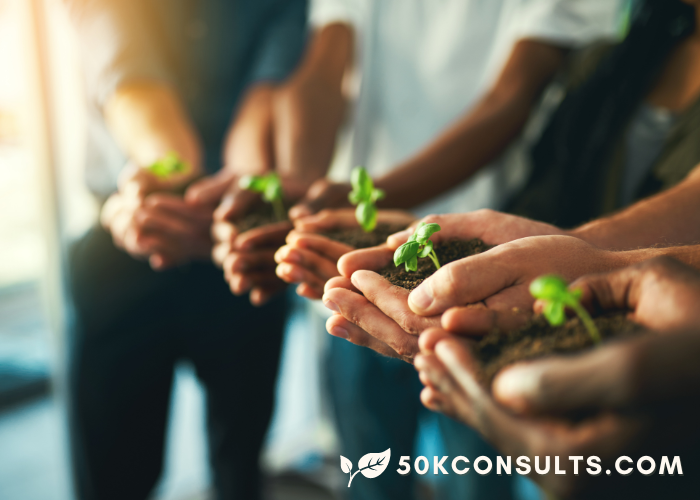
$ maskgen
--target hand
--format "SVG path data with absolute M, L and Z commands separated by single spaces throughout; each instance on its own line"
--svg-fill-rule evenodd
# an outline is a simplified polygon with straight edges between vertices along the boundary
M 347 245 L 333 240 L 316 233 L 337 229 L 358 227 L 354 209 L 323 210 L 317 214 L 301 218 L 295 221 L 295 228 L 287 237 L 287 244 L 279 249 L 274 257 L 278 265 L 276 272 L 278 276 L 288 283 L 299 283 L 297 294 L 312 299 L 321 299 L 325 283 L 330 279 L 340 275 L 337 268 L 338 259 L 354 249 Z M 407 225 L 415 219 L 410 214 L 400 211 L 381 210 L 378 215 L 378 221 L 382 223 Z
M 579 239 L 567 236 L 538 236 L 524 238 L 500 245 L 486 252 L 445 265 L 410 293 L 408 304 L 413 312 L 422 316 L 434 316 L 442 313 L 442 327 L 454 333 L 481 335 L 496 327 L 506 330 L 518 327 L 530 317 L 534 300 L 529 293 L 529 283 L 540 275 L 554 273 L 568 280 L 587 274 L 621 268 L 631 263 L 628 254 L 601 250 Z
M 358 271 L 352 274 L 351 280 L 340 277 L 327 282 L 323 299 L 324 305 L 335 313 L 327 322 L 326 326 L 328 333 L 348 340 L 357 345 L 370 348 L 383 355 L 400 359 L 410 363 L 418 352 L 418 336 L 426 329 L 440 324 L 439 316 L 429 318 L 416 315 L 410 310 L 407 303 L 409 294 L 408 290 L 393 285 L 376 273 L 369 271 Z
M 180 197 L 164 192 L 158 192 L 159 188 L 167 189 L 173 186 L 169 183 L 165 185 L 159 184 L 159 179 L 144 169 L 131 165 L 124 170 L 120 179 L 120 191 L 110 197 L 104 206 L 101 215 L 101 221 L 106 230 L 110 232 L 116 246 L 123 249 L 136 258 L 146 258 L 154 270 L 162 270 L 186 263 L 191 260 L 207 258 L 211 250 L 211 239 L 209 233 L 212 217 L 213 207 L 191 207 Z
M 490 245 L 498 245 L 518 239 L 532 236 L 553 235 L 565 235 L 567 232 L 548 224 L 488 209 L 483 209 L 471 212 L 458 214 L 430 215 L 416 222 L 409 228 L 390 237 L 387 242 L 390 249 L 394 250 L 407 241 L 420 222 L 431 223 L 438 223 L 442 230 L 430 238 L 435 244 L 456 239 L 468 240 L 478 238 Z
M 325 179 L 319 179 L 312 184 L 303 198 L 295 206 L 290 209 L 289 214 L 290 218 L 295 221 L 314 214 L 323 209 L 350 207 L 348 196 L 352 189 L 350 183 L 335 183 Z

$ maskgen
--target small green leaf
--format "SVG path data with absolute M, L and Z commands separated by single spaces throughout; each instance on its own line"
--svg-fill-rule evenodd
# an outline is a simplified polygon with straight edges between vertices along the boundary
M 373 188 L 373 183 L 371 178 L 367 172 L 363 167 L 356 167 L 351 174 L 351 184 L 353 188 L 353 192 L 356 193 L 356 199 L 363 201 L 370 199 Z
M 545 317 L 549 322 L 552 326 L 558 326 L 564 323 L 565 317 L 564 306 L 562 302 L 555 301 L 546 303 L 543 313 Z
M 428 257 L 428 256 L 433 250 L 433 242 L 429 240 L 428 240 L 425 245 L 422 249 L 419 254 L 419 257 L 422 258 Z
M 166 178 L 178 173 L 186 173 L 189 169 L 189 165 L 181 160 L 178 154 L 174 152 L 167 153 L 167 155 L 155 162 L 147 168 L 150 172 L 159 177 Z
M 273 172 L 266 177 L 266 184 L 263 193 L 263 197 L 266 201 L 271 202 L 279 199 L 281 200 L 283 196 L 282 187 L 281 182 L 278 175 Z
M 258 176 L 246 175 L 241 177 L 239 181 L 239 187 L 248 191 L 260 193 L 264 192 L 266 188 L 268 183 L 268 179 L 263 176 Z
M 370 232 L 375 229 L 377 222 L 377 208 L 371 202 L 363 201 L 358 204 L 355 213 L 356 219 L 365 232 Z
M 393 258 L 395 266 L 398 266 L 402 263 L 407 263 L 412 259 L 417 257 L 420 245 L 414 241 L 409 241 L 400 246 L 395 252 Z M 407 267 L 408 270 L 408 263 Z
M 417 256 L 413 256 L 409 261 L 405 262 L 405 267 L 406 271 L 415 272 L 417 271 L 417 265 L 418 261 Z
M 567 283 L 561 278 L 555 275 L 543 275 L 532 281 L 529 288 L 532 296 L 537 299 L 564 301 L 569 294 L 567 287 Z
M 424 224 L 420 226 L 416 229 L 416 239 L 419 243 L 424 244 L 428 241 L 433 234 L 441 230 L 441 227 L 437 224 L 432 223 L 428 224 Z
M 379 189 L 373 189 L 371 193 L 370 200 L 375 203 L 385 197 L 385 193 L 383 190 Z

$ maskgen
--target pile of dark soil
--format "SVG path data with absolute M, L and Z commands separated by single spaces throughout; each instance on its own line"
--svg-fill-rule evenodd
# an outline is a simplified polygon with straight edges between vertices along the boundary
M 264 203 L 256 206 L 244 216 L 236 222 L 236 227 L 239 232 L 242 233 L 252 229 L 270 224 L 281 222 L 276 216 L 272 205 L 268 203 Z
M 410 290 L 414 289 L 436 271 L 435 266 L 430 258 L 418 259 L 418 268 L 416 272 L 407 272 L 403 264 L 397 267 L 392 262 L 378 273 L 394 285 Z M 440 245 L 436 245 L 435 250 L 439 261 L 442 267 L 451 262 L 487 251 L 493 247 L 486 244 L 481 239 L 473 239 L 468 241 L 460 240 L 454 240 Z
M 572 353 L 590 348 L 594 345 L 587 330 L 577 317 L 569 320 L 563 325 L 555 327 L 550 325 L 542 316 L 537 316 L 521 329 L 506 333 L 495 330 L 484 337 L 475 347 L 475 356 L 481 363 L 482 367 L 480 378 L 485 385 L 489 386 L 497 372 L 506 366 L 517 362 L 536 359 L 549 355 Z M 648 333 L 647 329 L 627 319 L 625 312 L 605 315 L 594 319 L 603 340 L 614 338 L 619 339 Z
M 406 225 L 398 224 L 381 224 L 380 222 L 372 232 L 365 232 L 361 227 L 336 229 L 324 232 L 319 234 L 330 239 L 347 245 L 357 249 L 369 248 L 383 244 L 389 236 L 406 228 Z

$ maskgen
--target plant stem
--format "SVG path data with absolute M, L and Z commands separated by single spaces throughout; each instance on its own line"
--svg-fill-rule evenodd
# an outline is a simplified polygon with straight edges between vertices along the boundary
M 272 202 L 274 212 L 276 217 L 278 221 L 282 221 L 286 220 L 286 212 L 282 200 L 279 198 L 275 198 Z
M 586 309 L 577 302 L 568 305 L 570 306 L 577 314 L 588 331 L 590 336 L 592 339 L 594 344 L 599 344 L 601 341 L 601 337 L 599 331 L 591 317 L 588 313 Z
M 441 267 L 440 263 L 434 250 L 432 250 L 430 254 L 427 256 L 431 259 L 435 266 L 438 271 Z
M 364 469 L 360 469 L 353 474 L 352 473 L 348 484 L 348 489 L 350 486 L 352 481 L 357 474 L 362 470 Z

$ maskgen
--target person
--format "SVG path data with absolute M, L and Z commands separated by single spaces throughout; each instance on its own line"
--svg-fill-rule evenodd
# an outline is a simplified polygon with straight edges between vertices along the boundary
M 583 304 L 594 312 L 627 311 L 629 318 L 653 332 L 568 356 L 556 355 L 507 367 L 497 374 L 490 392 L 477 381 L 474 361 L 466 340 L 439 329 L 430 329 L 420 338 L 421 352 L 415 359 L 415 366 L 426 386 L 420 397 L 428 408 L 445 413 L 475 428 L 505 454 L 515 456 L 560 456 L 564 474 L 530 475 L 546 490 L 559 498 L 617 498 L 631 495 L 637 498 L 657 498 L 671 494 L 675 498 L 695 498 L 699 480 L 692 472 L 699 460 L 697 444 L 700 437 L 696 423 L 700 407 L 696 396 L 700 390 L 700 373 L 696 361 L 700 351 L 700 314 L 696 305 L 700 297 L 700 272 L 667 257 L 658 258 L 608 273 L 585 276 L 571 284 L 569 288 L 583 290 Z M 621 469 L 635 465 L 630 457 L 648 456 L 655 461 L 654 475 L 645 477 L 622 475 L 613 465 L 622 457 L 627 457 Z M 603 469 L 614 470 L 611 475 L 593 475 L 580 470 L 575 474 L 569 457 L 598 456 Z M 676 471 L 661 471 L 664 455 L 670 463 L 677 462 Z M 572 419 L 577 414 L 587 418 Z M 542 303 L 534 308 L 541 311 Z
M 206 390 L 207 431 L 215 499 L 260 499 L 261 475 L 257 461 L 270 417 L 285 311 L 285 297 L 279 297 L 263 308 L 255 308 L 246 300 L 232 296 L 220 272 L 208 261 L 212 245 L 210 229 L 214 209 L 225 189 L 211 177 L 217 170 L 256 173 L 266 169 L 264 154 L 274 86 L 290 74 L 298 60 L 306 41 L 306 2 L 302 0 L 206 1 L 172 0 L 65 0 L 82 47 L 88 89 L 93 109 L 87 166 L 88 186 L 102 204 L 101 226 L 93 228 L 71 249 L 69 278 L 75 318 L 69 336 L 69 408 L 76 493 L 80 499 L 144 499 L 150 496 L 161 472 L 174 366 L 180 360 L 190 360 Z M 185 162 L 181 172 L 165 178 L 154 175 L 147 167 L 170 153 Z M 210 194 L 206 203 L 191 194 L 178 194 L 189 187 Z
M 604 134 L 611 141 L 626 145 L 631 160 L 623 171 L 613 168 L 606 170 L 613 178 L 598 187 L 602 191 L 630 184 L 616 182 L 625 171 L 633 173 L 637 202 L 622 211 L 604 216 L 598 202 L 585 206 L 600 218 L 570 230 L 524 218 L 488 211 L 425 219 L 440 223 L 443 228 L 435 240 L 476 237 L 498 247 L 481 255 L 444 266 L 409 295 L 406 291 L 397 292 L 392 304 L 367 302 L 388 284 L 361 269 L 378 269 L 390 261 L 392 251 L 408 238 L 408 232 L 389 239 L 389 247 L 348 255 L 339 260 L 339 269 L 347 279 L 335 279 L 327 284 L 324 300 L 344 313 L 329 319 L 328 328 L 379 348 L 386 354 L 396 353 L 386 342 L 400 348 L 402 357 L 410 360 L 417 351 L 416 335 L 429 324 L 434 325 L 441 321 L 461 325 L 465 333 L 482 333 L 493 326 L 493 311 L 509 311 L 509 327 L 523 323 L 533 302 L 527 291 L 528 283 L 541 273 L 556 272 L 571 280 L 586 273 L 609 270 L 648 258 L 660 252 L 683 259 L 687 251 L 682 247 L 633 252 L 615 252 L 621 250 L 658 246 L 691 244 L 697 241 L 694 212 L 698 197 L 700 169 L 694 168 L 700 160 L 690 133 L 695 127 L 700 80 L 694 70 L 700 37 L 694 28 L 697 11 L 689 2 L 659 2 L 652 0 L 645 4 L 627 39 L 610 52 L 590 78 L 596 85 L 589 87 L 585 82 L 572 90 L 552 119 L 552 128 L 542 136 L 547 145 L 563 121 L 576 121 L 571 110 L 577 110 L 588 100 L 602 98 L 598 83 L 620 57 L 632 56 L 649 41 L 647 36 L 667 41 L 657 56 L 660 75 L 654 78 L 657 70 L 642 63 L 634 71 L 651 71 L 645 79 L 653 88 L 641 94 L 635 105 L 645 107 L 644 97 L 681 114 L 673 129 L 662 127 L 657 131 L 655 153 L 643 149 L 650 141 L 635 133 L 635 126 L 645 119 L 629 110 L 621 117 L 599 117 L 606 127 L 612 122 L 624 124 L 623 118 L 634 121 L 627 134 Z M 346 318 L 360 318 L 359 309 L 364 311 L 363 329 Z M 536 193 L 542 184 L 537 176 L 529 188 Z M 656 186 L 656 196 L 643 192 L 642 186 Z M 565 205 L 566 200 L 555 194 L 553 207 Z M 590 137 L 600 137 L 594 123 L 590 123 Z M 367 332 L 380 335 L 384 342 L 368 339 Z M 609 94 L 617 94 L 620 90 L 612 79 Z M 545 171 L 552 172 L 554 163 L 547 159 Z M 626 89 L 629 76 L 618 75 Z M 527 188 L 521 198 L 534 200 Z M 350 292 L 359 288 L 367 299 Z M 589 198 L 601 201 L 594 190 Z M 619 154 L 609 153 L 619 162 Z M 575 218 L 577 214 L 572 212 L 565 216 Z M 615 150 L 609 143 L 606 150 Z
M 334 163 L 330 178 L 347 180 L 351 165 L 364 164 L 386 194 L 385 207 L 412 207 L 420 214 L 437 210 L 460 211 L 503 204 L 511 190 L 502 183 L 505 173 L 501 167 L 486 168 L 517 136 L 546 83 L 551 80 L 569 48 L 579 47 L 595 39 L 615 36 L 619 2 L 536 2 L 504 1 L 483 5 L 478 2 L 447 2 L 437 7 L 422 1 L 402 2 L 318 1 L 312 9 L 311 20 L 316 29 L 306 58 L 291 81 L 296 103 L 305 105 L 303 89 L 315 89 L 317 97 L 326 104 L 333 134 L 297 135 L 297 147 L 304 149 L 304 139 L 312 139 L 318 150 L 326 151 L 326 166 L 330 163 L 332 147 L 323 147 L 323 141 L 333 141 L 345 114 L 351 111 L 348 127 L 351 131 L 348 159 Z M 392 364 L 370 354 L 348 348 L 345 342 L 332 341 L 329 355 L 331 393 L 335 399 L 337 418 L 346 454 L 359 457 L 370 447 L 382 446 L 411 453 L 419 405 L 415 395 L 387 398 L 399 382 L 419 387 L 410 367 Z M 348 182 L 317 181 L 290 213 L 300 229 L 303 219 L 325 207 L 347 206 Z M 301 248 L 302 240 L 291 234 L 288 239 L 296 244 L 277 252 L 277 274 L 287 282 L 300 283 L 299 291 L 309 297 L 321 297 L 321 280 L 309 281 L 297 277 L 309 269 L 291 259 L 302 253 L 316 262 L 317 253 Z M 233 284 L 251 282 L 241 270 L 240 249 L 255 245 L 250 237 L 239 238 L 234 228 L 227 229 L 216 243 L 227 252 L 223 262 Z M 410 477 L 391 487 L 389 476 L 358 485 L 349 493 L 365 498 L 411 495 Z M 451 483 L 442 497 L 480 496 L 479 492 Z M 320 261 L 319 268 L 332 272 L 341 249 L 336 248 L 330 259 Z M 355 416 L 371 406 L 375 416 L 372 427 Z M 353 76 L 357 85 L 348 104 L 344 90 L 352 86 Z M 461 446 L 454 436 L 446 440 L 449 446 Z M 402 415 L 400 429 L 393 417 L 397 412 Z M 471 183 L 468 179 L 481 169 L 485 170 Z M 497 486 L 506 491 L 510 486 L 501 481 Z M 336 68 L 330 75 L 317 69 Z M 510 495 L 491 489 L 489 495 Z M 351 389 L 346 381 L 357 380 Z M 441 425 L 444 429 L 451 424 L 445 420 Z

